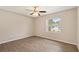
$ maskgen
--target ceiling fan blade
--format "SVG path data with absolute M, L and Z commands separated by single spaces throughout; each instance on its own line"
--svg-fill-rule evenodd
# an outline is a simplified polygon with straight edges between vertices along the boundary
M 30 13 L 30 15 L 33 15 L 35 13 Z
M 30 15 L 33 15 L 35 13 L 30 13 Z M 38 13 L 38 16 L 40 16 L 40 13 Z
M 39 16 L 40 16 L 39 12 L 38 15 Z
M 46 13 L 46 11 L 38 11 L 41 13 Z

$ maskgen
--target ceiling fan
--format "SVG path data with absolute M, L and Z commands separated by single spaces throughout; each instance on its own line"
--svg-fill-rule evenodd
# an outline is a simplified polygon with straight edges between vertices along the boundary
M 39 10 L 39 6 L 35 6 L 34 5 L 33 10 L 26 9 L 26 10 L 31 12 L 30 15 L 36 16 L 40 16 L 42 12 L 43 13 L 47 13 L 45 12 L 47 11 Z

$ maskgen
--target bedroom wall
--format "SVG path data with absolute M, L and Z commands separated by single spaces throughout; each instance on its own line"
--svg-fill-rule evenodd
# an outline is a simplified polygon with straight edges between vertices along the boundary
M 77 25 L 76 27 L 77 23 L 77 9 L 75 8 L 73 9 L 67 10 L 59 12 L 44 16 L 36 18 L 31 18 L 27 16 L 24 16 L 19 14 L 8 12 L 9 11 L 0 10 L 0 44 L 3 43 L 10 41 L 17 40 L 18 39 L 25 38 L 30 36 L 34 36 L 34 35 L 47 38 L 54 40 L 60 41 L 76 45 L 77 44 L 77 40 L 76 35 L 77 37 L 77 30 L 76 32 L 77 28 Z M 50 34 L 50 32 L 46 32 L 46 20 L 50 19 L 55 16 L 57 16 L 61 17 L 62 21 L 61 20 L 61 25 L 63 29 L 63 31 L 59 33 L 55 33 L 51 32 Z
M 76 39 L 77 33 L 77 8 L 73 8 L 73 9 L 63 11 L 54 13 L 49 15 L 44 16 L 36 18 L 35 21 L 35 35 L 38 36 L 48 38 L 50 39 L 59 41 L 68 43 L 76 45 L 77 43 L 77 37 Z M 62 32 L 58 33 L 52 32 L 46 32 L 46 20 L 52 19 L 54 16 L 57 16 L 61 18 L 62 19 L 61 22 L 61 27 L 63 28 Z
M 8 12 L 9 11 L 0 10 L 0 44 L 3 43 L 10 41 L 11 41 L 19 39 L 31 36 L 34 34 L 33 31 L 33 19 L 26 16 L 21 15 L 19 14 Z
M 77 9 L 77 44 L 79 50 L 79 6 Z

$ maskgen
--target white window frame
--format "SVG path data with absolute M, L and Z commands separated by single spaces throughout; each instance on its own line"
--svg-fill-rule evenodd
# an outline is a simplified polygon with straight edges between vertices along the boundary
M 52 19 L 48 19 L 47 21 L 46 19 L 46 32 L 54 33 L 58 33 L 62 31 L 61 27 L 59 30 L 61 31 L 49 31 L 48 22 L 49 21 Z M 54 18 L 53 16 L 52 20 Z M 60 18 L 60 17 L 59 16 L 59 18 Z M 60 19 L 60 21 L 61 21 L 61 20 Z M 60 25 L 59 24 L 59 26 L 60 26 Z

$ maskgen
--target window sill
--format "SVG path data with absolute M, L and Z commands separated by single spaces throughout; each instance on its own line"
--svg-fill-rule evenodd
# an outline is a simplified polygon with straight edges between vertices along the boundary
M 63 31 L 46 31 L 49 33 L 61 33 Z

